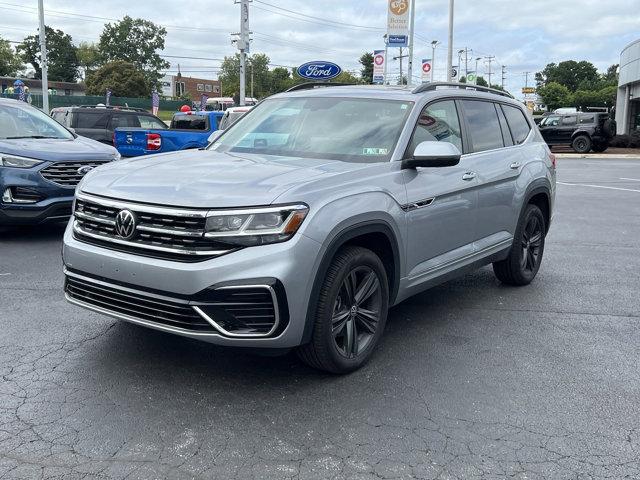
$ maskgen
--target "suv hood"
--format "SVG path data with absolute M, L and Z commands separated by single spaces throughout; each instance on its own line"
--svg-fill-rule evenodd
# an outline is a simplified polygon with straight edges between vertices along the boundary
M 363 164 L 317 159 L 222 153 L 212 151 L 191 150 L 182 152 L 162 154 L 123 160 L 99 167 L 87 174 L 79 187 L 82 192 L 124 200 L 154 204 L 195 208 L 221 208 L 269 205 L 279 196 L 293 187 L 326 176 L 339 174 L 365 168 L 368 164 Z
M 116 154 L 116 150 L 112 147 L 84 137 L 79 136 L 73 139 L 0 139 L 0 153 L 22 156 L 47 161 L 67 161 L 90 160 L 113 160 Z

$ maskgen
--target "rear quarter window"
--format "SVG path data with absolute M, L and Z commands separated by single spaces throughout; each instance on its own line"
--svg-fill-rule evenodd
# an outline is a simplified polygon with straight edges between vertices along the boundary
M 518 108 L 507 105 L 502 105 L 502 109 L 505 115 L 515 143 L 520 144 L 525 141 L 531 129 L 530 125 L 525 116 L 524 112 Z

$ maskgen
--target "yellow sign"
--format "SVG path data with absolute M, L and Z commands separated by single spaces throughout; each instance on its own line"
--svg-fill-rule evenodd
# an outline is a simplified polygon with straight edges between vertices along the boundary
M 522 93 L 525 94 L 534 94 L 536 91 L 537 90 L 533 87 L 523 87 L 522 89 Z

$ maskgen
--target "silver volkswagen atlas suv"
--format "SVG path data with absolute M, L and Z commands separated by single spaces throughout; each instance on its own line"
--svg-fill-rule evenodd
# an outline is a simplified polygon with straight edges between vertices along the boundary
M 73 216 L 65 233 L 63 252 L 66 297 L 70 303 L 128 322 L 224 346 L 240 346 L 275 351 L 295 348 L 303 361 L 316 368 L 337 373 L 354 371 L 370 358 L 382 336 L 389 308 L 416 293 L 489 263 L 500 281 L 509 285 L 527 285 L 535 278 L 541 263 L 555 197 L 555 160 L 522 104 L 503 92 L 460 84 L 434 83 L 408 87 L 304 85 L 264 100 L 203 150 L 191 150 L 116 162 L 96 168 L 77 187 Z

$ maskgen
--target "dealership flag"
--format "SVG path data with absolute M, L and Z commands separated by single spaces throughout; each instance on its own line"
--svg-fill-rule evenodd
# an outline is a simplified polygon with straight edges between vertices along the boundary
M 409 23 L 409 0 L 386 0 L 388 8 L 387 31 L 387 42 L 389 47 L 404 47 L 408 46 Z
M 18 91 L 18 100 L 27 102 L 26 101 L 26 95 L 24 86 L 19 86 L 17 87 Z
M 152 111 L 153 115 L 157 115 L 158 113 L 160 100 L 159 95 L 157 91 L 153 91 L 151 96 L 152 98 Z
M 375 50 L 373 53 L 373 84 L 380 84 L 384 83 L 384 77 L 385 63 L 386 59 L 384 50 Z
M 203 93 L 201 96 L 200 103 L 200 110 L 203 111 L 205 110 L 207 100 L 209 96 Z
M 421 78 L 422 82 L 426 82 L 430 81 L 432 68 L 432 59 L 422 59 L 422 76 Z
M 108 106 L 110 105 L 110 100 L 112 93 L 113 92 L 109 89 L 107 89 L 106 92 L 105 101 L 105 105 Z

